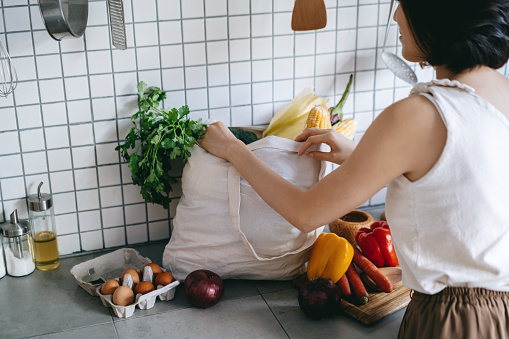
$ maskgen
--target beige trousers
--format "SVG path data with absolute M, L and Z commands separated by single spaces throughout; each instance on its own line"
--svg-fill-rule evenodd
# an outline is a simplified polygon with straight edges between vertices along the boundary
M 499 292 L 478 288 L 457 288 L 449 287 L 434 295 L 423 294 L 414 291 L 401 325 L 398 338 L 422 339 L 464 339 L 509 339 L 509 292 Z

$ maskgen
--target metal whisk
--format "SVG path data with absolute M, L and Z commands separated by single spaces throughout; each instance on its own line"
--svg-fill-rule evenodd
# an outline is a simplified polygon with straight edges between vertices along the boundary
M 0 97 L 6 97 L 13 92 L 17 85 L 18 81 L 17 74 L 14 66 L 8 52 L 0 40 Z

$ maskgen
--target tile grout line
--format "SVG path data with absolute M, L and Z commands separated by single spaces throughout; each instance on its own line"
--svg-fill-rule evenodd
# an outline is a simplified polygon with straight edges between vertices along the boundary
M 354 76 L 353 87 L 350 94 L 354 97 L 350 100 L 353 100 L 353 115 L 352 113 L 354 120 L 356 117 L 356 111 L 357 83 L 357 66 L 358 52 L 357 54 L 358 48 L 358 41 L 359 19 L 359 10 L 360 0 L 357 0 L 356 17 L 356 25 L 355 29 L 356 35 L 355 44 L 355 48 L 354 57 L 355 55 L 354 64 Z
M 160 33 L 161 35 L 160 23 L 161 21 L 159 17 L 159 1 L 156 0 L 155 3 L 157 26 L 157 28 L 158 36 L 157 36 L 159 47 L 158 49 L 159 57 L 160 70 L 159 71 L 161 86 L 162 89 L 163 87 L 163 83 L 162 52 L 160 41 Z M 171 214 L 169 205 L 167 210 L 168 226 L 169 236 L 171 239 L 172 232 L 170 219 L 171 221 Z M 148 222 L 150 218 L 149 215 L 151 213 L 147 213 L 147 220 Z M 165 107 L 165 101 L 163 100 L 162 104 L 164 109 Z M 170 203 L 168 204 L 171 204 L 171 200 L 170 198 Z M 127 234 L 127 229 L 126 232 Z
M 316 64 L 317 56 L 317 51 L 318 41 L 317 43 L 318 37 L 318 30 L 314 30 L 314 44 L 313 49 L 314 47 L 313 60 L 313 92 L 316 93 L 316 86 L 317 68 L 317 62 Z
M 120 135 L 118 107 L 116 91 L 117 93 L 117 87 L 115 79 L 115 65 L 113 57 L 112 37 L 111 28 L 111 24 L 109 14 L 109 6 L 105 6 L 107 7 L 107 20 L 109 25 L 108 34 L 109 47 L 108 52 L 110 58 L 111 68 L 111 72 L 113 80 L 113 99 L 115 114 L 115 118 L 113 118 L 115 122 L 117 139 L 116 144 L 119 145 Z M 117 155 L 119 171 L 120 179 L 120 194 L 122 211 L 122 215 L 124 226 L 126 223 L 125 200 L 124 188 L 123 175 L 123 167 L 122 169 L 123 160 L 118 150 Z M 103 209 L 102 202 L 101 200 L 100 211 L 102 219 Z M 127 238 L 127 229 L 125 229 L 125 240 L 126 244 L 128 243 Z M 101 195 L 101 186 L 99 182 L 99 195 Z M 127 36 L 126 38 L 126 46 L 127 44 Z M 103 222 L 103 229 L 104 227 L 104 219 Z M 97 167 L 102 166 L 98 164 Z M 123 7 L 125 5 L 122 3 Z
M 228 72 L 228 81 L 229 81 L 228 85 L 229 89 L 229 108 L 230 126 L 232 126 L 233 122 L 232 98 L 232 88 L 231 61 L 231 47 L 230 32 L 229 9 L 229 1 L 231 0 L 226 0 L 226 12 L 227 34 L 226 38 L 228 51 L 228 58 L 227 62 Z
M 240 41 L 248 39 L 247 37 L 240 37 L 242 38 L 219 39 L 207 40 L 209 41 L 202 40 L 185 42 L 186 45 L 197 45 L 209 42 L 223 42 L 227 40 L 232 41 Z M 83 53 L 83 51 L 68 51 L 70 52 L 54 53 L 42 53 L 36 55 L 42 57 L 65 55 L 70 55 Z M 149 45 L 136 47 L 136 50 L 148 49 L 160 46 L 163 47 L 179 46 L 183 43 L 165 43 L 167 44 L 153 45 Z M 266 39 L 274 37 L 280 38 L 285 37 L 291 37 L 296 34 L 295 31 L 294 33 L 278 34 L 257 36 L 254 38 Z M 103 48 L 99 49 L 89 49 L 88 52 L 107 52 L 111 50 L 111 48 Z M 24 54 L 10 57 L 15 60 L 34 56 L 29 54 Z M 301 56 L 307 56 L 320 55 L 333 54 L 336 52 L 325 52 L 321 53 L 316 53 L 304 54 Z M 378 26 L 364 26 L 361 28 L 381 29 L 386 26 L 380 25 Z M 300 32 L 297 34 L 302 36 L 315 34 L 315 32 Z M 371 50 L 381 47 L 379 46 L 375 47 L 371 47 L 359 48 L 360 51 L 367 50 Z M 348 31 L 354 31 L 354 28 L 348 28 L 344 29 L 338 28 L 337 32 Z M 59 79 L 59 77 L 43 77 L 39 80 L 46 80 Z M 65 78 L 74 78 L 83 77 L 83 75 L 69 75 Z M 332 33 L 336 30 L 327 30 L 323 29 L 320 33 Z M 116 73 L 132 73 L 134 70 L 125 70 L 123 71 L 119 71 Z M 91 74 L 95 75 L 106 74 L 111 74 L 111 72 L 99 72 Z M 20 83 L 27 82 L 32 82 L 36 80 L 32 79 L 29 79 L 27 80 L 19 80 Z M 395 48 L 399 46 L 398 43 L 394 45 L 387 45 L 388 48 Z M 160 67 L 163 69 L 179 68 L 181 66 L 174 66 L 172 67 Z M 228 61 L 211 63 L 211 65 L 218 64 L 226 64 Z M 284 59 L 289 57 L 287 56 L 282 56 L 278 57 L 274 57 L 274 59 Z M 356 50 L 342 50 L 339 52 L 352 52 Z M 245 62 L 245 60 L 238 61 L 230 61 L 233 63 L 238 63 Z M 260 58 L 259 60 L 271 60 L 271 58 Z M 135 48 L 129 47 L 125 50 L 135 50 Z M 205 64 L 198 64 L 192 66 L 202 66 Z M 38 32 L 36 29 L 30 32 Z M 17 34 L 15 33 L 9 32 L 9 34 Z M 70 99 L 74 101 L 78 99 Z M 157 67 L 152 70 L 158 69 Z M 391 25 L 392 27 L 396 25 Z
M 373 99 L 372 110 L 372 121 L 374 121 L 376 117 L 375 118 L 376 106 L 376 96 L 377 92 L 376 88 L 377 78 L 378 56 L 378 52 L 380 49 L 378 48 L 379 42 L 379 38 L 380 34 L 379 33 L 380 15 L 377 15 L 377 28 L 375 44 L 375 60 L 374 69 L 373 90 L 372 101 Z M 380 13 L 380 0 L 378 0 L 377 14 L 378 13 Z M 373 197 L 370 197 L 369 200 L 368 205 L 371 205 L 371 202 Z
M 252 0 L 248 0 L 249 12 L 249 29 L 250 51 L 250 78 L 251 82 L 250 89 L 251 103 L 251 107 L 250 124 L 253 125 L 254 121 L 254 115 L 253 117 L 254 109 L 254 87 L 252 82 L 253 80 L 253 43 L 252 22 Z
M 12 5 L 10 6 L 8 5 L 4 8 L 14 8 L 18 7 L 19 8 L 26 7 L 26 5 Z M 273 11 L 272 13 L 279 14 L 291 13 L 293 11 Z M 169 22 L 178 21 L 181 19 L 165 19 L 160 22 Z M 183 18 L 186 20 L 202 19 L 205 17 L 193 17 L 191 18 Z M 103 24 L 93 24 L 86 27 L 90 27 L 107 26 Z M 11 33 L 19 33 L 28 32 L 28 30 L 16 30 Z M 359 4 L 360 7 L 369 6 L 373 5 L 373 3 L 367 3 L 363 4 Z M 209 18 L 215 18 L 224 17 L 227 15 L 213 15 Z M 243 16 L 246 14 L 232 14 L 228 16 L 234 17 Z M 349 5 L 345 6 L 341 6 L 341 8 L 348 8 L 355 7 L 358 5 Z M 258 15 L 269 14 L 272 12 L 260 12 L 254 14 Z M 35 29 L 35 31 L 45 31 L 44 27 L 43 28 Z M 104 0 L 91 0 L 88 2 L 100 2 Z M 152 21 L 141 21 L 138 23 L 152 23 Z M 333 9 L 335 6 L 330 6 L 326 9 Z M 388 1 L 383 3 L 389 3 Z
M 274 10 L 275 6 L 274 1 L 278 1 L 277 0 L 273 0 L 272 3 L 272 13 L 271 17 L 272 21 L 272 39 L 271 37 L 272 45 L 272 50 L 271 67 L 272 75 L 271 84 L 272 88 L 271 92 L 272 98 L 271 97 L 272 109 L 272 116 L 274 115 L 275 111 L 274 95 L 275 93 L 274 85 L 275 77 L 275 67 L 274 63 L 275 53 L 275 47 L 276 45 L 274 32 L 275 34 L 275 15 Z M 252 119 L 252 124 L 254 117 L 253 119 L 254 108 L 251 113 Z M 253 87 L 253 85 L 250 86 Z M 253 80 L 252 78 L 251 81 Z
M 374 121 L 375 117 L 376 108 L 376 104 L 377 82 L 377 73 L 379 64 L 378 63 L 378 53 L 380 49 L 378 48 L 379 42 L 380 31 L 379 30 L 380 19 L 380 15 L 377 15 L 377 30 L 375 46 L 376 46 L 375 51 L 375 57 L 374 74 L 373 95 L 373 99 L 372 111 L 373 109 L 372 117 L 372 121 Z M 378 0 L 377 14 L 381 12 L 380 11 L 381 0 Z
M 263 300 L 269 309 L 273 316 L 276 320 L 280 326 L 281 328 L 287 336 L 288 338 L 292 338 L 290 336 L 279 319 L 274 312 L 270 306 L 265 298 L 264 294 L 258 291 L 260 296 L 261 296 Z
M 334 53 L 335 51 L 334 66 L 334 82 L 333 95 L 334 101 L 332 106 L 334 107 L 341 97 L 341 96 L 337 94 L 337 65 L 338 51 L 337 53 L 338 45 L 338 27 L 339 5 L 339 0 L 336 0 L 336 14 L 334 26 L 335 28 L 334 33 L 335 31 L 335 48 Z M 339 96 L 339 98 L 336 97 Z
M 6 215 L 5 208 L 4 200 L 2 192 L 2 181 L 0 178 L 0 200 L 1 204 L 2 212 L 0 215 L 0 220 L 2 223 L 7 221 Z M 7 38 L 7 36 L 5 32 L 6 30 L 5 17 L 3 1 L 5 0 L 0 0 L 0 5 L 2 6 L 1 11 L 2 11 L 1 16 L 2 14 L 3 27 L 4 31 L 3 35 L 5 38 L 5 47 L 8 51 Z M 17 113 L 15 108 L 14 113 L 14 114 L 16 121 L 16 126 L 19 127 L 17 119 Z M 22 166 L 22 172 L 23 170 L 23 165 L 22 158 L 20 155 L 20 159 Z M 18 143 L 20 143 L 19 134 L 18 132 Z M 14 100 L 14 96 L 13 94 L 13 98 Z
M 295 98 L 296 94 L 296 78 L 295 74 L 296 68 L 297 48 L 297 36 L 296 32 L 292 30 L 293 40 L 293 46 L 292 75 L 292 79 L 291 77 L 293 87 L 292 92 L 293 97 Z M 293 12 L 292 15 L 293 17 Z M 274 111 L 273 114 L 274 116 Z
M 93 189 L 97 189 L 97 195 L 99 211 L 100 229 L 102 238 L 102 242 L 103 248 L 106 248 L 106 243 L 104 230 L 104 226 L 102 214 L 100 209 L 102 204 L 100 193 L 100 185 L 98 160 L 97 143 L 95 128 L 95 121 L 93 109 L 92 100 L 91 76 L 89 66 L 87 48 L 87 37 L 84 33 L 83 37 L 84 49 L 83 55 L 84 53 L 85 62 L 87 73 L 87 78 L 89 101 L 89 105 L 91 113 L 91 123 L 90 123 L 92 131 L 95 166 L 95 171 L 97 187 Z M 78 210 L 78 220 L 80 217 L 80 213 Z M 114 82 L 113 75 L 112 76 L 112 82 Z
M 136 21 L 135 18 L 133 0 L 129 1 L 132 16 L 133 40 L 133 45 L 135 52 L 135 62 L 136 66 L 135 69 L 137 81 L 137 85 L 140 81 L 140 74 L 138 58 L 138 54 L 136 34 L 136 24 L 141 24 Z M 148 241 L 150 241 L 150 229 L 148 219 L 149 219 L 148 214 L 148 203 L 145 199 L 144 203 L 145 207 L 145 216 L 146 232 Z M 127 246 L 128 242 L 127 231 L 127 225 L 126 227 L 127 221 L 125 217 L 124 221 L 125 233 L 125 243 Z M 140 123 L 140 130 L 141 128 L 141 122 Z M 141 121 L 141 116 L 139 120 Z M 127 213 L 125 213 L 126 218 Z M 185 81 L 184 86 L 185 88 Z M 158 35 L 159 40 L 159 34 Z M 185 76 L 185 70 L 184 73 Z M 162 83 L 161 86 L 162 88 Z
M 20 158 L 21 164 L 24 189 L 25 196 L 26 196 L 27 188 L 26 179 L 25 162 L 23 158 L 23 149 L 21 139 L 21 132 L 19 128 L 19 121 L 18 110 L 16 104 L 16 98 L 13 92 L 12 95 L 12 99 L 15 115 L 17 131 L 18 146 L 20 151 Z M 7 35 L 6 23 L 5 16 L 5 11 L 3 7 L 4 0 L 2 0 L 2 16 L 4 32 L 5 40 L 5 47 L 8 52 L 9 50 L 9 45 Z M 27 217 L 29 214 L 28 202 L 26 197 L 21 197 L 13 199 L 19 202 L 24 200 L 25 209 L 26 207 Z M 4 213 L 5 215 L 4 220 L 7 221 L 7 216 L 14 211 L 6 213 L 4 208 Z M 3 193 L 2 196 L 2 203 L 5 208 L 4 200 L 5 198 Z
M 397 78 L 395 75 L 393 78 L 393 95 L 392 102 L 395 102 L 396 100 L 396 88 Z M 394 46 L 396 54 L 397 54 L 397 49 L 398 41 L 396 40 L 395 46 Z M 394 25 L 389 24 L 389 28 L 388 26 L 387 29 L 390 33 L 390 28 Z M 392 13 L 390 10 L 388 13 L 389 17 L 391 17 Z M 398 30 L 397 26 L 396 29 L 396 35 L 398 31 Z M 385 32 L 384 32 L 384 34 L 389 34 Z M 390 6 L 389 7 L 390 9 Z M 394 9 L 393 10 L 394 12 Z
M 67 128 L 67 134 L 69 141 L 69 151 L 71 166 L 70 170 L 72 174 L 74 191 L 75 206 L 76 218 L 80 251 L 83 252 L 83 246 L 81 234 L 80 221 L 78 215 L 79 208 L 78 207 L 78 203 L 76 182 L 74 162 L 74 158 L 72 150 L 72 146 L 70 128 Z M 59 40 L 58 44 L 58 48 L 60 52 L 60 68 L 62 76 L 62 81 L 64 101 L 65 109 L 65 113 L 68 126 L 69 124 L 69 111 L 67 99 L 67 93 L 65 85 L 65 77 L 64 73 L 63 60 L 61 52 L 62 46 L 61 48 L 61 43 Z
M 125 226 L 139 226 L 144 224 L 143 222 L 139 222 L 137 223 L 129 223 L 126 225 L 115 225 L 117 226 L 104 227 L 104 229 L 117 229 L 122 228 Z M 99 230 L 101 229 L 93 229 L 89 230 L 83 231 L 79 232 L 72 232 L 64 233 L 63 235 L 79 234 L 83 234 L 100 231 Z M 153 222 L 163 222 L 168 220 L 164 218 L 162 219 L 154 219 Z M 81 212 L 85 212 L 84 213 L 88 212 L 101 211 L 97 209 L 92 209 L 94 210 L 85 210 Z M 147 241 L 134 242 L 137 244 L 142 243 L 148 243 L 152 242 L 147 240 Z M 67 213 L 65 214 L 60 214 L 55 216 L 62 216 L 71 214 L 73 213 Z M 106 248 L 101 248 L 98 250 L 106 250 L 110 248 L 108 247 Z M 121 207 L 119 206 L 115 206 L 116 208 Z M 126 246 L 124 245 L 117 245 L 120 246 Z
M 207 34 L 207 29 L 206 2 L 207 1 L 203 0 L 202 4 L 203 4 L 204 17 L 203 21 L 204 31 L 204 35 L 205 63 L 205 74 L 207 99 L 207 103 L 208 119 L 211 119 L 210 108 L 210 91 L 209 82 L 208 61 L 208 55 Z
M 57 124 L 49 125 L 48 128 L 67 126 L 85 125 L 90 122 L 74 122 L 66 124 Z M 134 94 L 124 94 L 124 95 L 96 97 L 93 99 L 109 99 L 134 97 Z M 42 105 L 62 104 L 84 101 L 83 99 L 72 99 L 74 100 L 47 102 Z M 406 89 L 410 86 L 405 84 L 398 86 L 376 89 L 376 91 L 383 91 L 393 89 Z M 312 76 L 278 79 L 278 81 L 306 80 L 309 80 L 313 78 Z M 261 81 L 246 82 L 235 84 L 233 85 L 241 85 L 258 84 L 268 82 L 263 80 Z M 320 77 L 328 77 L 341 74 L 348 75 L 353 72 L 342 72 L 336 74 L 332 73 L 328 74 L 320 75 Z M 25 128 L 19 128 L 20 131 L 39 129 L 41 127 L 27 127 Z M 36 106 L 39 104 L 24 104 L 18 105 L 15 107 L 27 107 Z M 114 121 L 116 118 L 99 119 L 96 121 L 101 122 Z M 386 68 L 378 69 L 377 70 L 373 69 L 362 70 L 362 72 L 373 72 L 381 70 L 387 70 Z M 185 89 L 178 89 L 174 90 L 167 90 L 168 93 L 174 93 L 181 92 Z M 9 133 L 18 129 L 9 129 L 7 130 L 0 131 L 0 135 L 4 133 Z M 224 87 L 227 85 L 213 85 L 209 88 L 219 88 Z M 208 87 L 196 87 L 194 88 L 190 88 L 191 90 L 204 89 Z M 233 105 L 232 107 L 236 107 L 250 105 L 248 104 L 241 104 L 237 105 Z M 373 90 L 359 90 L 358 93 L 366 92 L 370 92 Z M 83 147 L 91 144 L 76 145 L 75 147 Z M 289 100 L 275 100 L 275 102 L 286 102 Z M 130 117 L 121 117 L 120 120 L 126 120 Z M 17 152 L 12 153 L 5 153 L 1 155 L 17 154 Z M 198 109 L 195 111 L 204 111 L 208 109 Z M 100 143 L 110 143 L 113 141 L 106 141 Z M 38 151 L 41 150 L 36 150 L 34 151 L 27 151 L 27 153 Z M 201 66 L 191 66 L 194 67 L 205 67 L 205 65 Z M 13 106 L 8 106 L 7 108 L 16 108 Z M 62 147 L 49 148 L 51 149 L 57 149 Z M 104 75 L 111 75 L 111 73 L 105 73 Z M 56 78 L 52 80 L 63 79 L 61 78 Z M 270 59 L 266 59 L 264 60 L 270 61 Z M 265 61 L 263 60 L 256 60 L 259 61 Z M 268 103 L 271 101 L 265 101 Z
M 37 86 L 39 98 L 39 105 L 41 121 L 41 127 L 43 135 L 44 148 L 44 152 L 46 161 L 46 171 L 41 172 L 41 174 L 46 172 L 48 181 L 47 183 L 50 194 L 54 193 L 52 192 L 51 178 L 49 168 L 49 160 L 46 135 L 46 130 L 44 121 L 42 105 L 41 100 L 41 93 L 38 74 L 39 72 L 36 60 L 35 46 L 34 39 L 33 31 L 32 14 L 30 10 L 30 0 L 27 0 L 28 6 L 29 21 L 30 23 L 32 41 L 32 46 L 34 53 L 33 57 L 34 61 L 34 65 L 37 82 Z M 27 192 L 27 196 L 29 195 L 28 188 L 26 186 Z M 41 152 L 39 150 L 35 152 Z M 39 175 L 37 174 L 31 174 L 34 175 Z M 23 154 L 21 156 L 23 159 Z
M 140 205 L 144 203 L 139 201 L 138 202 L 128 203 L 118 205 L 114 205 L 96 208 L 84 209 L 79 212 L 86 212 L 102 210 L 116 208 L 124 206 L 131 206 Z M 73 212 L 66 212 L 56 213 L 55 216 L 59 216 L 71 214 L 76 212 L 71 211 Z M 72 191 L 59 192 L 61 193 L 56 193 L 53 195 L 61 195 L 76 192 L 71 190 Z M 12 202 L 22 200 L 18 198 L 13 198 L 15 199 L 7 199 L 4 201 L 8 202 Z M 75 191 L 78 192 L 83 192 L 95 190 L 95 188 L 90 188 L 92 189 L 86 189 Z M 106 188 L 114 188 L 119 186 L 117 185 L 112 185 L 105 187 Z M 134 223 L 127 223 L 127 225 L 138 224 L 142 223 L 141 222 L 138 222 Z M 174 198 L 178 199 L 181 197 L 176 197 Z M 165 219 L 158 219 L 159 221 Z
M 179 3 L 180 16 L 180 20 L 182 48 L 182 60 L 183 82 L 184 102 L 186 106 L 188 104 L 187 101 L 188 100 L 187 95 L 187 88 L 186 83 L 187 85 L 186 76 L 186 64 L 185 55 L 186 57 L 185 48 L 185 43 L 183 17 L 182 1 L 180 0 Z

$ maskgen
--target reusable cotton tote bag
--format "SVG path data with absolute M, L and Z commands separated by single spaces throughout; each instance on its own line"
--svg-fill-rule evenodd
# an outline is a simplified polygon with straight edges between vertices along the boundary
M 223 278 L 282 280 L 292 279 L 306 271 L 306 266 L 313 244 L 323 227 L 309 233 L 303 233 L 293 226 L 265 203 L 230 163 L 207 152 L 196 144 L 191 150 L 191 155 L 183 169 L 182 182 L 182 195 L 176 210 L 171 238 L 163 254 L 163 266 L 171 272 L 177 279 L 182 280 L 191 272 L 198 269 L 212 270 Z M 306 156 L 297 157 L 301 143 L 273 136 L 269 136 L 247 145 L 255 155 L 273 170 L 301 189 L 306 190 L 323 177 L 326 173 L 326 163 Z

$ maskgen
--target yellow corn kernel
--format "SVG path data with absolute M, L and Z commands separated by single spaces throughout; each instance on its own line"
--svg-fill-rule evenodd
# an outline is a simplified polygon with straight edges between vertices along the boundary
M 346 119 L 340 122 L 333 127 L 339 132 L 339 133 L 348 138 L 352 140 L 357 129 L 357 123 L 355 119 L 351 118 L 350 119 Z
M 313 107 L 310 112 L 307 119 L 305 129 L 312 128 L 328 129 L 331 128 L 329 112 L 325 105 L 318 105 Z

